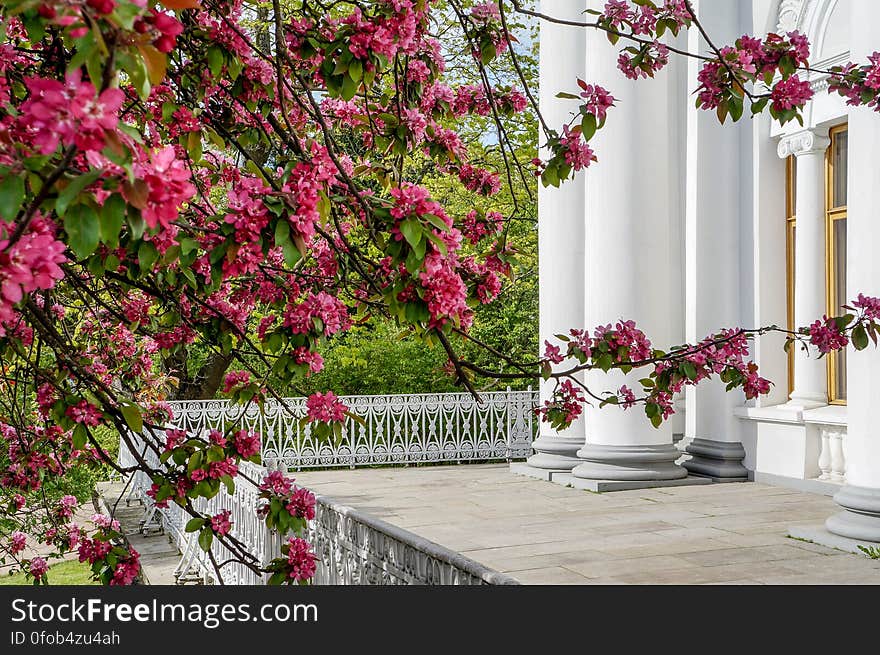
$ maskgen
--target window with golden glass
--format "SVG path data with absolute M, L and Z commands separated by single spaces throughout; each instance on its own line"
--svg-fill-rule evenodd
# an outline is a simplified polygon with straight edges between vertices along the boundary
M 795 258 L 796 203 L 797 161 L 795 155 L 789 155 L 786 160 L 786 294 L 788 330 L 794 330 L 794 292 Z M 788 355 L 788 386 L 789 394 L 794 389 L 794 359 L 795 349 L 790 349 Z
M 826 160 L 827 176 L 826 190 L 827 194 L 826 208 L 827 228 L 827 259 L 826 263 L 827 277 L 828 312 L 829 316 L 841 314 L 841 306 L 847 302 L 848 298 L 846 286 L 846 261 L 847 239 L 846 230 L 847 208 L 847 166 L 848 138 L 847 125 L 843 124 L 830 130 L 831 143 Z M 846 355 L 845 350 L 830 354 L 828 358 L 828 377 L 829 401 L 834 404 L 846 404 Z

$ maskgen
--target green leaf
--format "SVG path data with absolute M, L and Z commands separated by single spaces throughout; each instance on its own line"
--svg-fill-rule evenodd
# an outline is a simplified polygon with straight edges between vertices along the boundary
M 118 194 L 113 194 L 105 200 L 104 204 L 101 211 L 100 231 L 100 241 L 112 249 L 117 247 L 119 242 L 119 236 L 125 216 L 127 206 L 123 198 Z
M 213 531 L 208 527 L 204 527 L 200 533 L 198 538 L 198 542 L 201 548 L 206 552 L 210 550 L 213 540 L 214 536 Z
M 205 519 L 199 518 L 193 518 L 186 523 L 185 529 L 185 533 L 194 532 L 202 528 L 205 523 Z
M 138 260 L 140 269 L 142 273 L 152 270 L 152 269 L 158 258 L 159 254 L 155 246 L 151 242 L 143 241 L 138 250 Z
M 102 173 L 101 169 L 96 169 L 75 178 L 60 192 L 56 201 L 55 210 L 59 217 L 63 217 L 68 207 L 74 199 L 76 199 L 85 187 L 94 182 Z
M 581 122 L 581 129 L 583 137 L 588 142 L 594 135 L 598 126 L 596 117 L 592 114 L 585 114 Z
M 852 332 L 852 342 L 856 350 L 864 350 L 868 345 L 868 336 L 864 326 L 860 324 L 855 327 Z
M 120 410 L 126 423 L 130 429 L 136 433 L 141 433 L 143 429 L 143 418 L 139 406 L 134 404 L 125 404 L 120 407 Z
M 400 227 L 401 232 L 411 247 L 415 249 L 418 244 L 423 240 L 423 227 L 417 219 L 410 217 L 401 222 Z
M 99 244 L 100 232 L 100 222 L 97 214 L 91 206 L 82 204 L 76 204 L 68 210 L 64 218 L 64 229 L 68 236 L 68 244 L 71 249 L 80 259 L 84 259 L 93 253 Z
M 214 78 L 219 77 L 225 60 L 223 52 L 221 48 L 216 46 L 211 46 L 207 51 L 208 66 Z
M 560 92 L 555 95 L 556 98 L 567 99 L 572 99 L 576 100 L 580 98 L 579 97 L 578 95 L 566 92 Z
M 23 176 L 11 175 L 7 173 L 6 176 L 0 184 L 0 218 L 9 222 L 13 221 L 18 213 L 23 204 L 25 192 Z
M 85 446 L 87 439 L 87 430 L 83 424 L 77 424 L 73 432 L 72 439 L 72 444 L 74 449 L 79 450 Z

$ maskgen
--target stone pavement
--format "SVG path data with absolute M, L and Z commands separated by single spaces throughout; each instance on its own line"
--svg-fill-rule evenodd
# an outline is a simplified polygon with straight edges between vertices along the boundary
M 755 483 L 735 483 L 639 490 L 597 494 L 515 475 L 504 464 L 430 467 L 308 471 L 294 473 L 298 483 L 434 541 L 528 584 L 880 584 L 880 562 L 786 537 L 789 527 L 818 524 L 837 509 L 831 498 Z
M 165 534 L 145 536 L 140 532 L 141 522 L 144 517 L 144 508 L 140 503 L 134 502 L 129 506 L 124 499 L 116 504 L 118 498 L 125 489 L 123 482 L 103 482 L 98 484 L 99 502 L 105 504 L 101 512 L 110 513 L 106 510 L 116 507 L 115 517 L 119 520 L 123 532 L 127 541 L 140 555 L 143 583 L 151 585 L 171 585 L 175 583 L 173 573 L 180 560 L 180 553 Z

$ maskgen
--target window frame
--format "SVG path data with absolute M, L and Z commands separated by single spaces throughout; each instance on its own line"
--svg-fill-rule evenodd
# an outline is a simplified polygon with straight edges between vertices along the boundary
M 785 218 L 786 296 L 786 306 L 788 329 L 793 332 L 796 328 L 795 324 L 795 240 L 796 218 L 796 155 L 789 155 L 785 162 L 786 169 L 785 194 Z M 794 368 L 795 348 L 789 348 L 787 358 L 788 380 L 788 391 L 790 395 L 794 389 Z
M 840 306 L 847 302 L 847 298 L 836 298 L 837 285 L 835 254 L 836 250 L 835 231 L 835 221 L 847 219 L 847 205 L 834 206 L 834 149 L 836 140 L 841 133 L 848 132 L 848 123 L 842 123 L 829 129 L 830 144 L 826 153 L 826 256 L 825 260 L 826 270 L 826 280 L 827 312 L 830 317 L 840 313 Z M 839 396 L 837 392 L 838 362 L 840 357 L 846 355 L 833 351 L 827 355 L 827 369 L 828 403 L 834 405 L 846 405 L 846 380 L 843 381 L 843 397 Z

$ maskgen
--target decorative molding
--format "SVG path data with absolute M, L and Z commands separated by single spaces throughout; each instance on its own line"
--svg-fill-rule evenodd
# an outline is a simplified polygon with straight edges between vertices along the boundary
M 777 26 L 777 31 L 783 33 L 795 30 L 799 28 L 804 12 L 806 0 L 782 0 L 779 8 Z
M 790 135 L 785 136 L 780 139 L 777 149 L 778 158 L 784 159 L 791 155 L 800 156 L 806 154 L 823 152 L 830 146 L 830 139 L 824 136 L 817 134 L 811 130 L 803 130 L 803 131 Z

